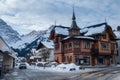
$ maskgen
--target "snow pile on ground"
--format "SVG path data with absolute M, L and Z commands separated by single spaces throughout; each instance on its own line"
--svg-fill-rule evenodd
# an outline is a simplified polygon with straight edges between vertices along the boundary
M 86 72 L 99 70 L 99 68 L 83 68 L 72 63 L 70 64 L 62 64 L 64 63 L 58 65 L 56 66 L 46 67 L 42 66 L 44 67 L 40 67 L 33 65 L 29 66 L 28 69 L 30 69 L 38 71 L 38 70 L 42 71 L 51 72 L 77 72 L 81 73 Z
M 76 64 L 70 63 L 72 64 L 61 64 L 57 66 L 56 65 L 56 70 L 60 71 L 58 70 L 62 71 L 60 70 L 65 71 L 75 71 L 79 69 L 79 66 L 74 65 Z
M 119 65 L 115 65 L 118 67 L 120 67 L 120 64 L 117 64 Z
M 101 70 L 98 68 L 84 68 L 76 65 L 72 63 L 70 64 L 62 64 L 64 63 L 57 65 L 53 65 L 50 67 L 46 66 L 48 67 L 43 66 L 47 64 L 45 63 L 47 62 L 37 62 L 36 65 L 30 65 L 28 63 L 24 63 L 27 65 L 27 69 L 36 70 L 36 71 L 40 70 L 38 71 L 52 72 L 79 72 L 80 73 L 92 71 Z M 37 64 L 40 64 L 39 63 L 44 65 L 42 66 L 37 66 Z M 19 64 L 21 63 L 16 63 L 18 64 L 16 68 L 19 68 Z

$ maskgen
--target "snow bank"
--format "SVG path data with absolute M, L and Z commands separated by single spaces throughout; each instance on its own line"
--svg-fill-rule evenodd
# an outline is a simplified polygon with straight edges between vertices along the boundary
M 73 72 L 82 73 L 92 71 L 100 70 L 102 68 L 92 68 L 78 69 L 81 67 L 76 65 L 72 63 L 70 64 L 60 64 L 55 67 L 56 66 L 52 67 L 54 66 L 48 67 L 43 67 L 45 66 L 41 67 L 39 65 L 39 67 L 34 65 L 28 66 L 27 70 L 28 69 L 35 70 L 35 71 L 39 71 L 52 72 Z M 46 62 L 42 62 L 43 64 Z
M 56 67 L 56 69 L 60 70 L 61 68 L 61 70 L 70 71 L 74 71 L 79 69 L 79 66 L 76 65 L 72 63 L 70 64 L 61 64 Z
M 119 65 L 115 65 L 118 67 L 120 67 L 120 63 Z

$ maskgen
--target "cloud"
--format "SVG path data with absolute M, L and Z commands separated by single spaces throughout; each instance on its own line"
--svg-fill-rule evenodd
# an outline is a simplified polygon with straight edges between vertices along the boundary
M 115 0 L 68 0 L 70 1 L 66 0 L 0 0 L 0 14 L 1 18 L 7 22 L 10 25 L 21 34 L 25 34 L 33 30 L 42 30 L 47 29 L 50 25 L 55 24 L 54 22 L 56 21 L 58 25 L 62 25 L 69 26 L 71 25 L 72 9 L 73 3 L 75 7 L 75 12 L 78 26 L 82 28 L 82 27 L 92 25 L 90 24 L 104 22 L 106 17 L 108 23 L 112 26 L 116 26 L 120 25 L 119 21 L 120 21 L 119 16 L 120 18 L 120 8 L 119 10 L 120 4 L 119 6 L 120 2 L 119 0 L 113 1 Z

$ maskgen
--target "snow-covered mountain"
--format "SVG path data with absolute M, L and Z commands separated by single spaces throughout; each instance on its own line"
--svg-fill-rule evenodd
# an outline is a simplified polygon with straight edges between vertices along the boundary
M 3 37 L 3 38 L 6 42 L 7 43 L 10 45 L 10 44 L 14 43 L 19 40 L 21 40 L 19 33 L 11 28 L 11 26 L 9 26 L 6 22 L 1 19 L 0 20 L 0 36 Z
M 50 34 L 51 29 L 55 26 L 51 26 L 49 29 L 41 31 L 35 31 L 35 30 L 25 35 L 23 35 L 21 36 L 17 31 L 13 30 L 11 26 L 9 26 L 6 22 L 1 19 L 0 20 L 0 36 L 4 38 L 2 39 L 4 39 L 6 43 L 8 43 L 9 46 L 13 48 L 13 51 L 14 49 L 17 53 L 18 51 L 19 56 L 24 56 L 28 53 L 31 53 L 31 51 L 34 47 L 36 50 L 36 48 L 41 41 L 44 42 L 50 42 L 52 41 L 48 39 L 48 38 Z
M 20 56 L 24 56 L 28 53 L 32 53 L 31 52 L 32 49 L 36 49 L 39 44 L 41 41 L 44 42 L 50 42 L 52 41 L 48 39 L 48 38 L 50 34 L 51 29 L 55 26 L 51 26 L 49 29 L 41 31 L 35 31 L 35 30 L 31 32 L 28 34 L 21 36 L 21 40 L 18 41 L 14 44 L 12 44 L 13 49 L 20 54 L 18 55 Z

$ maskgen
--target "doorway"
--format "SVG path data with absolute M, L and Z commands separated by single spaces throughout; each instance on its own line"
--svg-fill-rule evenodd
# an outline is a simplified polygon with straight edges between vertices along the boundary
M 104 60 L 105 60 L 104 56 L 99 56 L 98 61 L 99 64 L 102 65 L 104 64 Z

